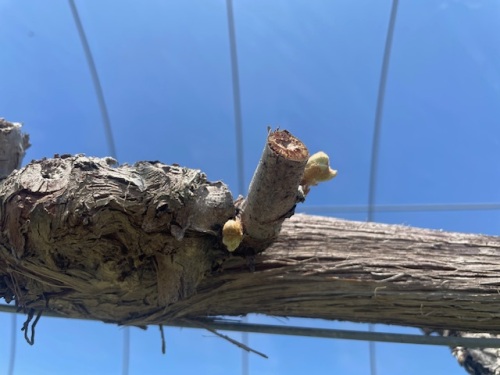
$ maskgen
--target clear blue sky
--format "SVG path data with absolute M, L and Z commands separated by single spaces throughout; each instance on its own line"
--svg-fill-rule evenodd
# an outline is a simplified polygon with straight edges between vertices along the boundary
M 376 205 L 403 205 L 399 212 L 375 212 L 375 221 L 467 232 L 494 234 L 500 233 L 500 210 L 405 211 L 407 205 L 500 203 L 500 4 L 495 0 L 402 1 L 398 12 L 382 123 L 376 197 Z M 300 211 L 366 221 L 374 118 L 383 52 L 391 5 L 391 1 L 273 0 L 235 0 L 234 11 L 238 52 L 243 123 L 244 176 L 247 185 L 263 147 L 267 125 L 282 126 L 303 140 L 312 152 L 323 150 L 330 154 L 339 175 L 334 181 L 316 188 Z M 76 1 L 100 77 L 110 117 L 119 161 L 159 160 L 204 170 L 211 180 L 223 180 L 238 194 L 235 134 L 226 4 L 224 0 L 185 0 L 107 1 Z M 100 157 L 110 154 L 92 81 L 68 1 L 0 0 L 0 78 L 0 117 L 24 123 L 33 140 L 25 161 L 59 153 L 83 153 Z M 35 347 L 25 344 L 20 331 L 17 337 L 15 374 L 122 374 L 122 328 L 101 323 L 44 318 L 38 323 Z M 242 365 L 241 350 L 202 330 L 166 328 L 167 354 L 162 356 L 158 328 L 152 327 L 146 331 L 131 329 L 130 374 L 202 373 L 207 374 L 240 374 Z M 251 334 L 249 345 L 271 357 L 267 360 L 250 354 L 249 374 L 369 374 L 368 343 L 360 342 Z M 407 345 L 376 344 L 377 374 L 463 374 L 447 348 Z M 0 374 L 7 371 L 10 343 L 11 315 L 0 313 Z M 367 325 L 291 319 L 288 324 L 365 330 Z M 418 330 L 376 325 L 379 331 L 414 332 Z M 252 316 L 249 321 L 277 323 L 275 318 Z M 338 206 L 361 206 L 358 212 L 339 212 Z M 18 328 L 24 317 L 18 316 Z

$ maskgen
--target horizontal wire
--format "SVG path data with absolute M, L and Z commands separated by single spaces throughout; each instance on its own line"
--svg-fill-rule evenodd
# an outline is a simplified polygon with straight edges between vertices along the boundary
M 427 345 L 456 347 L 454 346 L 463 346 L 469 348 L 500 348 L 500 339 L 452 337 L 448 336 L 431 336 L 411 334 L 406 334 L 360 331 L 331 329 L 290 326 L 286 326 L 263 324 L 242 323 L 213 319 L 205 319 L 204 324 L 210 324 L 211 328 L 220 330 L 282 335 L 322 338 L 341 339 L 397 343 Z M 195 323 L 191 325 L 186 323 L 185 327 L 197 327 Z
M 451 203 L 452 204 L 397 204 L 375 205 L 371 208 L 367 205 L 323 205 L 319 206 L 309 205 L 298 206 L 295 212 L 302 213 L 327 213 L 331 212 L 346 213 L 367 213 L 370 209 L 374 212 L 415 212 L 438 211 L 477 211 L 500 210 L 500 203 L 459 203 L 455 204 Z
M 212 329 L 217 330 L 255 333 L 283 335 L 322 338 L 355 340 L 424 345 L 445 346 L 451 347 L 462 346 L 469 348 L 500 348 L 500 339 L 486 338 L 471 338 L 443 336 L 430 336 L 422 335 L 359 331 L 303 327 L 248 323 L 242 323 L 225 319 L 215 318 L 207 318 L 190 321 L 184 319 L 179 322 L 170 322 L 161 325 L 166 326 L 200 329 L 200 322 Z M 15 306 L 0 304 L 0 312 L 13 313 L 20 313 Z M 42 315 L 46 317 L 63 318 L 69 318 L 46 310 Z M 92 320 L 90 319 L 80 319 L 83 320 Z

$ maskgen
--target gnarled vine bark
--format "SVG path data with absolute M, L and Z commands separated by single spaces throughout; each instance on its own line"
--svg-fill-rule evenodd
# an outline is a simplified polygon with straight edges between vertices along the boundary
M 262 166 L 270 170 L 264 194 L 272 194 L 268 187 L 277 188 L 280 198 L 262 195 L 255 201 L 234 201 L 228 188 L 221 182 L 209 182 L 200 171 L 153 162 L 116 166 L 114 159 L 64 155 L 32 162 L 22 169 L 13 172 L 0 182 L 0 296 L 31 315 L 48 309 L 67 317 L 92 319 L 121 324 L 144 326 L 186 319 L 194 321 L 210 315 L 241 315 L 250 313 L 395 324 L 429 328 L 436 331 L 500 333 L 500 258 L 500 237 L 451 233 L 380 224 L 355 222 L 303 215 L 283 221 L 293 214 L 295 204 L 304 199 L 305 190 L 301 183 L 301 175 L 306 167 L 308 152 L 305 147 L 289 160 L 285 154 L 298 145 L 281 139 L 282 133 L 275 140 L 285 156 Z M 243 223 L 241 247 L 230 253 L 223 244 L 222 229 L 229 219 Z M 480 360 L 468 361 L 477 352 L 455 351 L 457 357 L 467 366 L 473 363 L 487 369 L 489 365 Z M 275 168 L 290 168 L 283 176 L 291 176 L 282 190 Z M 262 194 L 257 181 L 254 195 Z M 21 143 L 28 147 L 27 138 L 20 137 Z M 259 208 L 267 213 L 259 218 Z

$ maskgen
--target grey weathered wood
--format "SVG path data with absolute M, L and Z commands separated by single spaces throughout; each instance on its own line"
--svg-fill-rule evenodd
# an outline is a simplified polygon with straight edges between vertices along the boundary
M 65 314 L 122 323 L 144 324 L 160 322 L 170 318 L 211 314 L 239 315 L 252 312 L 279 315 L 397 324 L 469 331 L 499 333 L 500 329 L 499 259 L 500 239 L 494 237 L 443 232 L 380 224 L 353 222 L 328 218 L 297 215 L 285 223 L 278 240 L 251 264 L 244 258 L 228 255 L 220 242 L 220 227 L 234 212 L 231 196 L 224 184 L 207 182 L 199 172 L 177 167 L 146 163 L 116 168 L 107 165 L 105 160 L 78 156 L 34 162 L 25 169 L 15 172 L 2 184 L 0 192 L 0 292 L 9 299 L 15 298 L 22 308 L 50 308 Z
M 145 325 L 217 315 L 240 315 L 250 313 L 395 324 L 431 328 L 442 334 L 468 337 L 486 332 L 491 336 L 500 333 L 499 255 L 500 237 L 452 233 L 381 224 L 353 222 L 321 217 L 298 215 L 285 222 L 276 243 L 256 257 L 243 258 L 227 252 L 221 242 L 221 227 L 237 213 L 229 191 L 223 183 L 210 183 L 201 172 L 154 162 L 114 167 L 114 160 L 90 158 L 81 155 L 57 157 L 33 162 L 0 182 L 0 296 L 28 312 L 50 310 L 69 317 L 94 319 L 123 324 Z M 497 351 L 456 348 L 453 353 L 470 374 L 498 374 L 498 357 Z M 13 156 L 0 159 L 0 179 L 19 167 L 24 151 L 29 145 L 28 138 L 20 133 L 20 127 L 3 121 L 2 139 L 11 143 Z
M 497 272 L 500 268 L 500 239 L 495 237 L 434 231 L 400 226 L 350 221 L 303 215 L 296 215 L 284 224 L 277 242 L 255 259 L 255 272 L 248 272 L 244 260 L 233 258 L 224 264 L 224 270 L 220 275 L 205 279 L 198 289 L 198 294 L 172 308 L 182 314 L 197 316 L 203 313 L 237 315 L 253 312 L 274 315 L 331 319 L 453 329 L 481 332 L 500 332 L 500 276 Z
M 32 162 L 19 171 L 14 171 L 0 186 L 0 296 L 9 301 L 14 299 L 19 307 L 27 310 L 48 308 L 68 316 L 84 317 L 118 323 L 134 317 L 147 316 L 195 293 L 199 281 L 228 254 L 220 245 L 217 237 L 224 222 L 235 213 L 232 196 L 226 186 L 219 182 L 210 183 L 200 171 L 174 166 L 145 162 L 115 168 L 113 160 L 81 156 L 64 156 Z
M 396 324 L 468 331 L 500 333 L 499 256 L 500 238 L 486 236 L 452 233 L 381 224 L 353 222 L 328 218 L 298 215 L 285 222 L 277 241 L 249 264 L 247 259 L 230 255 L 221 244 L 220 227 L 235 212 L 231 196 L 224 184 L 207 182 L 200 172 L 178 167 L 147 163 L 115 168 L 108 165 L 106 160 L 76 156 L 33 162 L 23 170 L 14 172 L 0 187 L 0 294 L 27 308 L 49 308 L 70 316 L 141 325 L 159 323 L 167 319 L 212 314 L 236 315 L 254 313 Z
M 238 254 L 255 254 L 265 249 L 275 240 L 279 233 L 283 222 L 294 214 L 294 210 L 297 203 L 304 200 L 304 195 L 298 190 L 300 185 L 309 156 L 309 151 L 303 143 L 286 130 L 269 131 L 264 150 L 250 185 L 248 195 L 241 205 L 241 221 L 243 225 L 245 235 Z
M 26 149 L 30 147 L 28 135 L 21 132 L 22 125 L 19 123 L 11 123 L 0 117 L 0 179 L 2 179 L 9 175 L 15 168 L 20 168 L 22 160 L 25 154 Z

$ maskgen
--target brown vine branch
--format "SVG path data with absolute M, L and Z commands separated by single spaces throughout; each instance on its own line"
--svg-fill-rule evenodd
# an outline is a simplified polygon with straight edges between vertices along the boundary
M 320 153 L 309 158 L 306 147 L 286 130 L 269 133 L 264 152 L 246 200 L 235 205 L 227 187 L 220 182 L 210 183 L 200 171 L 148 162 L 116 167 L 113 160 L 64 155 L 31 163 L 15 172 L 29 143 L 27 137 L 18 134 L 12 150 L 14 157 L 0 159 L 0 178 L 5 177 L 0 185 L 0 296 L 24 312 L 54 311 L 64 316 L 139 326 L 204 318 L 208 315 L 242 315 L 250 313 L 395 324 L 443 330 L 500 333 L 500 260 L 500 238 L 450 233 L 371 223 L 361 223 L 301 215 L 284 222 L 294 211 L 294 205 L 305 197 L 311 185 L 334 177 L 326 155 Z M 1 121 L 0 137 L 15 134 L 20 128 Z M 236 234 L 236 242 L 223 241 L 227 228 Z M 234 255 L 252 256 L 252 273 L 245 258 Z M 237 249 L 232 255 L 227 251 Z
M 205 279 L 200 285 L 195 296 L 172 307 L 170 314 L 197 317 L 203 314 L 220 315 L 243 315 L 251 312 L 279 316 L 319 318 L 468 331 L 500 333 L 500 277 L 496 271 L 500 268 L 500 238 L 488 236 L 453 233 L 391 225 L 357 222 L 305 215 L 296 215 L 284 224 L 278 240 L 269 248 L 255 259 L 255 272 L 248 272 L 245 261 L 235 257 L 226 262 L 222 273 Z
M 252 255 L 264 250 L 277 238 L 283 221 L 293 215 L 296 203 L 304 200 L 304 196 L 299 192 L 299 188 L 309 156 L 309 152 L 303 143 L 286 130 L 277 130 L 269 133 L 265 147 L 260 161 L 250 184 L 248 195 L 241 205 L 241 220 L 244 234 L 243 241 L 240 247 L 239 254 L 248 254 Z

